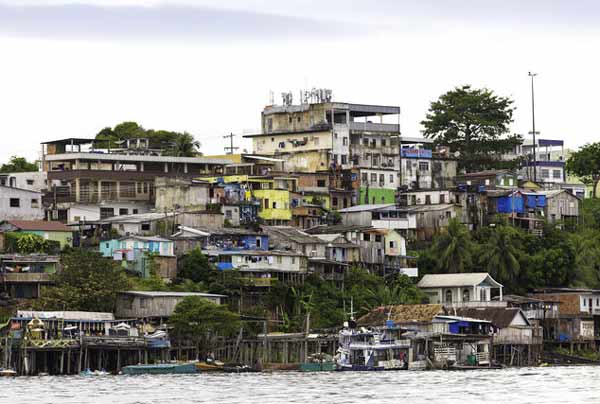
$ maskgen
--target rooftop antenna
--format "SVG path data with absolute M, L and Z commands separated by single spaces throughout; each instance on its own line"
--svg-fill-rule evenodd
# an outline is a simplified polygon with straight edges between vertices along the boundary
M 354 313 L 353 306 L 353 299 L 351 296 L 350 311 L 349 313 L 350 319 L 352 321 L 356 320 L 354 318 L 355 311 Z
M 224 149 L 227 155 L 228 154 L 233 154 L 234 150 L 236 150 L 240 148 L 238 147 L 234 147 L 233 144 L 233 137 L 235 136 L 237 136 L 232 133 L 231 133 L 228 135 L 223 136 L 223 138 L 230 138 L 230 146 L 225 146 Z

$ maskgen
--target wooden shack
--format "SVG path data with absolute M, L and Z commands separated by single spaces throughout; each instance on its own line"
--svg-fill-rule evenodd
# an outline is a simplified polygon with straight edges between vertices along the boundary
M 189 296 L 199 296 L 217 304 L 222 304 L 225 295 L 185 292 L 140 291 L 128 291 L 120 293 L 117 300 L 116 315 L 119 318 L 156 319 L 161 320 L 170 317 L 173 313 L 177 304 Z

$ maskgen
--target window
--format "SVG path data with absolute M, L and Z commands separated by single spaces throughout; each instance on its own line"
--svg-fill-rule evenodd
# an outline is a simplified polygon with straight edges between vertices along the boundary
M 470 293 L 469 289 L 464 289 L 463 292 L 462 300 L 465 302 L 469 302 L 470 300 Z
M 416 195 L 411 195 L 411 205 L 416 205 L 417 202 Z
M 267 131 L 270 132 L 273 130 L 273 122 L 272 118 L 269 118 L 267 121 L 267 127 L 268 127 Z
M 282 261 L 282 256 L 277 256 L 277 262 L 278 264 L 282 264 L 283 260 Z
M 428 171 L 429 169 L 429 163 L 427 162 L 419 162 L 419 171 Z
M 376 139 L 372 139 L 371 142 L 371 148 L 376 148 L 377 143 Z
M 295 257 L 291 257 L 291 263 L 294 264 L 295 264 Z
M 375 238 L 375 242 L 381 242 L 382 238 L 381 235 L 376 235 Z
M 10 207 L 19 208 L 20 206 L 20 199 L 18 198 L 10 198 Z
M 363 146 L 368 146 L 369 142 L 370 141 L 366 138 L 363 138 Z
M 379 164 L 379 156 L 373 155 L 372 160 L 372 165 L 376 166 L 377 165 Z
M 448 303 L 452 303 L 452 291 L 450 290 L 446 290 L 445 297 L 445 302 Z
M 293 120 L 292 116 L 289 116 L 288 118 L 288 122 L 291 124 Z
M 341 155 L 341 164 L 347 164 L 347 155 L 343 154 L 345 155 Z
M 27 185 L 32 185 L 34 184 L 34 180 L 32 179 L 27 179 L 26 181 Z
M 339 155 L 335 154 L 333 156 L 333 161 L 336 165 L 338 162 L 338 156 Z
M 105 208 L 101 207 L 100 210 L 100 218 L 103 219 L 104 219 L 115 216 L 114 213 L 114 208 Z
M 547 169 L 541 169 L 541 178 L 545 178 L 545 179 L 549 178 L 549 170 Z
M 297 118 L 297 122 L 301 122 L 302 120 L 302 116 L 298 116 Z
M 431 197 L 430 195 L 426 195 L 425 198 L 425 203 L 426 205 L 430 205 L 431 203 Z
M 325 180 L 321 179 L 322 180 L 317 180 L 317 187 L 325 187 L 326 185 L 326 184 Z
M 333 197 L 332 199 L 332 203 L 334 207 L 335 205 L 337 208 L 338 204 L 338 199 L 337 197 Z
M 381 146 L 386 146 L 386 140 L 385 139 L 381 139 Z
M 382 249 L 377 249 L 377 256 L 380 257 L 384 254 L 382 254 Z
M 368 173 L 362 173 L 362 182 L 364 183 L 368 182 Z
M 392 174 L 389 175 L 389 180 L 390 184 L 393 184 L 394 180 L 394 175 Z
M 268 209 L 270 205 L 269 204 L 269 200 L 270 199 L 266 198 L 264 200 L 264 209 Z
M 128 213 L 128 209 L 126 208 L 120 208 L 119 211 L 119 215 L 127 215 Z
M 38 199 L 31 199 L 31 207 L 33 208 L 37 208 L 39 207 L 39 203 Z
M 273 209 L 277 209 L 277 205 L 276 201 L 273 201 L 272 206 Z
M 141 230 L 144 231 L 150 231 L 151 228 L 150 223 L 142 223 L 141 226 Z
M 441 204 L 445 203 L 445 196 L 446 195 L 442 194 L 438 197 L 440 198 L 440 202 Z
M 584 297 L 583 302 L 583 306 L 586 307 L 587 303 L 586 304 L 586 300 Z
M 395 244 L 394 241 L 390 241 L 389 244 L 389 248 L 391 249 L 395 248 Z
M 147 304 L 146 300 L 148 299 L 144 298 L 140 298 L 139 302 L 141 303 L 139 305 L 141 309 L 145 309 L 146 307 L 146 302 Z
M 385 184 L 385 176 L 384 174 L 380 174 L 379 176 L 379 180 L 380 184 L 383 184 L 381 185 Z
M 138 214 L 139 212 L 139 210 L 137 209 L 133 209 L 132 212 L 134 214 Z
M 370 234 L 366 233 L 364 234 L 363 235 L 363 240 L 366 241 L 370 241 Z
M 278 147 L 281 148 L 285 148 L 285 142 L 279 142 Z
M 553 177 L 554 179 L 558 179 L 562 178 L 562 174 L 561 170 L 553 170 Z
M 338 133 L 334 133 L 334 138 L 337 139 L 338 137 Z
M 344 146 L 348 145 L 348 137 L 344 137 L 343 140 L 343 144 Z
M 371 182 L 373 182 L 373 183 L 377 181 L 377 174 L 375 173 L 371 173 Z
M 227 209 L 225 212 L 225 216 L 228 220 L 232 219 L 232 211 L 231 209 Z

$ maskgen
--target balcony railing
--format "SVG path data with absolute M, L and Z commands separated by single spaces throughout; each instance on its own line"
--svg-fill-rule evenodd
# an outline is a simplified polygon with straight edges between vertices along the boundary
M 357 131 L 380 132 L 387 132 L 398 133 L 400 128 L 398 124 L 375 123 L 369 122 L 350 122 L 349 125 L 350 130 Z

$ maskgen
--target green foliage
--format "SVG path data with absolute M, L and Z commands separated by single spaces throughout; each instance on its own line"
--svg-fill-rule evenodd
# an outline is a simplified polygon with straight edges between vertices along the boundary
M 188 279 L 196 283 L 201 282 L 208 285 L 215 281 L 218 275 L 217 271 L 214 267 L 208 260 L 208 259 L 199 248 L 196 248 L 187 253 L 182 260 L 181 267 L 179 271 L 179 278 Z
M 140 138 L 146 138 L 150 139 L 150 147 L 164 149 L 166 155 L 182 157 L 193 157 L 199 155 L 200 143 L 194 139 L 192 135 L 186 132 L 181 133 L 172 131 L 146 129 L 134 122 L 124 122 L 117 125 L 113 128 L 107 127 L 101 130 L 96 136 L 96 147 L 103 148 L 117 148 L 122 140 Z
M 15 232 L 7 232 L 5 242 L 7 251 L 23 254 L 42 253 L 49 253 L 50 245 L 47 240 L 36 234 Z
M 514 111 L 513 101 L 508 98 L 495 95 L 490 89 L 473 89 L 467 84 L 443 94 L 437 101 L 432 102 L 425 119 L 421 123 L 424 127 L 424 135 L 435 140 L 436 144 L 450 147 L 451 151 L 460 153 L 459 162 L 459 168 L 464 169 L 468 172 L 494 168 L 507 168 L 507 162 L 500 159 L 501 155 L 522 142 L 521 135 L 507 135 Z
M 22 157 L 12 156 L 8 163 L 3 164 L 0 168 L 0 172 L 5 173 L 30 172 L 35 172 L 40 171 L 36 163 L 29 163 L 26 159 Z
M 234 335 L 239 331 L 241 324 L 239 315 L 228 310 L 226 306 L 218 305 L 207 300 L 199 296 L 188 296 L 179 303 L 176 306 L 173 314 L 169 320 L 169 325 L 173 327 L 173 333 L 176 337 L 189 339 L 196 342 L 202 349 L 209 350 L 216 336 L 230 336 Z
M 480 262 L 480 267 L 485 269 L 485 271 L 489 273 L 498 281 L 505 284 L 511 284 L 517 280 L 520 271 L 520 267 L 518 246 L 520 243 L 520 237 L 521 233 L 515 228 L 508 226 L 498 226 L 492 231 L 488 241 L 483 246 L 482 252 L 479 256 Z
M 431 249 L 432 256 L 435 257 L 438 263 L 438 272 L 443 273 L 452 273 L 469 272 L 472 266 L 473 242 L 472 244 L 470 233 L 466 227 L 454 218 L 449 221 L 448 228 L 435 239 Z
M 568 172 L 577 176 L 581 179 L 582 182 L 593 187 L 593 198 L 597 198 L 596 191 L 597 186 L 600 179 L 600 142 L 587 144 L 579 148 L 577 151 L 572 153 L 568 159 L 565 167 Z
M 53 276 L 55 282 L 55 286 L 45 288 L 41 298 L 36 303 L 39 309 L 46 310 L 103 311 L 108 312 L 114 312 L 118 292 L 128 290 L 131 286 L 130 282 L 119 265 L 111 259 L 104 258 L 98 253 L 79 249 L 75 249 L 69 253 L 61 256 L 62 270 Z

